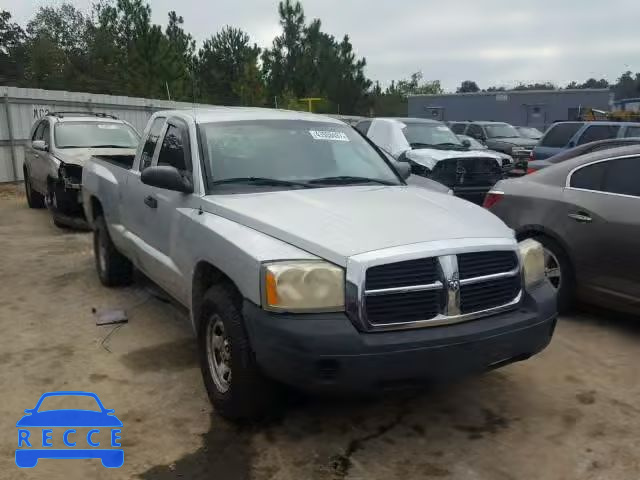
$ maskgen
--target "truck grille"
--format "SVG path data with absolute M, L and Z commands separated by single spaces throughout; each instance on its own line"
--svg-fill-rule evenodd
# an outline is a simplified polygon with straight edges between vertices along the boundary
M 489 251 L 425 258 L 370 267 L 366 273 L 365 288 L 362 311 L 367 324 L 374 328 L 406 328 L 407 324 L 426 325 L 458 322 L 493 313 L 497 310 L 515 307 L 521 296 L 521 278 L 518 257 L 514 251 Z
M 493 186 L 498 180 L 502 179 L 502 169 L 500 164 L 494 159 L 490 158 L 479 157 L 477 158 L 459 158 L 441 161 L 437 163 L 432 172 L 431 178 L 450 187 L 459 186 Z

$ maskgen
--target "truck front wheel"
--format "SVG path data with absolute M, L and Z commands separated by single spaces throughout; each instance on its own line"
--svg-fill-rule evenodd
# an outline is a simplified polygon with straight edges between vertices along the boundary
M 133 267 L 130 261 L 117 250 L 110 237 L 105 220 L 103 216 L 99 216 L 95 219 L 94 226 L 94 254 L 97 272 L 102 284 L 109 287 L 126 285 L 132 281 Z
M 237 294 L 232 287 L 225 285 L 219 285 L 209 288 L 204 297 L 198 339 L 200 363 L 204 381 L 209 397 L 217 413 L 228 420 L 248 420 L 263 417 L 277 406 L 279 389 L 277 384 L 263 375 L 256 362 L 245 330 L 244 321 L 240 311 L 232 299 L 237 298 Z

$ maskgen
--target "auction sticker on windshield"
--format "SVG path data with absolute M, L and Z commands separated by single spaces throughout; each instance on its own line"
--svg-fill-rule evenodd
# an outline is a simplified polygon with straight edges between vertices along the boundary
M 348 137 L 344 132 L 328 131 L 324 131 L 310 130 L 309 132 L 314 139 L 319 140 L 336 141 L 349 142 L 350 141 Z

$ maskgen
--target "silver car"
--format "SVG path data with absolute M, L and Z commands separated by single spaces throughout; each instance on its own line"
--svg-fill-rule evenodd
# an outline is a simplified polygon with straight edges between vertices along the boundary
M 627 146 L 576 157 L 522 178 L 500 181 L 486 197 L 484 205 L 514 229 L 519 240 L 534 238 L 544 245 L 547 277 L 557 289 L 560 310 L 567 310 L 575 296 L 587 301 L 616 309 L 639 313 L 640 307 L 640 146 Z
M 51 112 L 33 125 L 25 154 L 23 173 L 28 204 L 30 208 L 40 208 L 49 207 L 53 216 L 54 223 L 59 226 L 74 226 L 73 220 L 83 215 L 80 192 L 83 166 L 90 157 L 96 155 L 103 157 L 129 155 L 132 160 L 139 142 L 139 135 L 129 123 L 107 114 L 74 112 Z

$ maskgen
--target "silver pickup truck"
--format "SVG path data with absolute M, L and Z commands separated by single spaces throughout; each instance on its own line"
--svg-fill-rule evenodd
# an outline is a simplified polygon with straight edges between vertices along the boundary
M 266 413 L 275 406 L 282 383 L 316 392 L 377 392 L 477 373 L 531 357 L 549 344 L 556 323 L 556 298 L 545 276 L 542 247 L 532 239 L 518 244 L 512 231 L 488 211 L 453 196 L 406 185 L 402 175 L 379 149 L 346 124 L 327 117 L 281 110 L 219 107 L 215 109 L 158 112 L 150 120 L 134 159 L 92 158 L 83 170 L 83 205 L 94 230 L 96 266 L 103 285 L 114 286 L 129 283 L 134 265 L 188 309 L 199 346 L 200 362 L 207 391 L 218 413 L 230 419 L 247 418 Z

